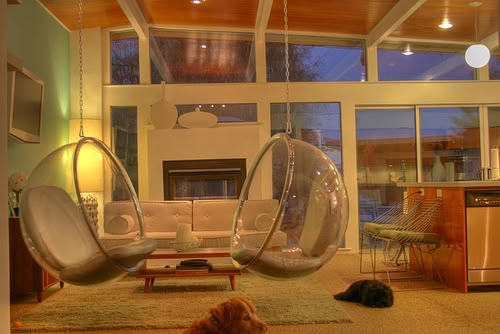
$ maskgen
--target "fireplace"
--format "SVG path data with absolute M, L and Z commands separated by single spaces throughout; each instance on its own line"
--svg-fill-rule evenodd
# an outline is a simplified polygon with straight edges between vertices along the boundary
M 163 161 L 163 178 L 164 200 L 170 200 L 218 199 L 238 199 L 246 174 L 246 159 L 208 159 L 206 160 L 185 160 Z

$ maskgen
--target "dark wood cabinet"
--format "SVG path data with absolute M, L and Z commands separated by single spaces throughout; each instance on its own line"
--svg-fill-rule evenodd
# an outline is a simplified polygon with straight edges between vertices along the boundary
M 43 297 L 43 291 L 49 287 L 59 282 L 58 280 L 42 269 L 32 257 L 27 248 L 22 237 L 19 218 L 9 218 L 9 241 L 10 263 L 10 297 L 22 294 L 35 293 L 39 302 L 41 302 Z M 60 282 L 60 286 L 63 287 L 63 282 Z

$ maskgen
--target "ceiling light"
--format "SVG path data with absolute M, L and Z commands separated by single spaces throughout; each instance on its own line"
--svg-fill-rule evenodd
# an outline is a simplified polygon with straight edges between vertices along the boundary
M 203 2 L 200 0 L 192 0 L 192 2 L 191 0 L 192 4 L 200 4 Z
M 490 51 L 485 45 L 476 43 L 468 47 L 466 51 L 465 56 L 466 63 L 470 66 L 474 68 L 480 68 L 484 66 L 489 62 L 490 58 Z M 480 2 L 475 1 L 469 3 L 470 6 L 475 8 L 475 39 L 477 42 L 477 8 L 483 4 Z
M 402 53 L 403 55 L 408 56 L 413 54 L 413 52 L 410 47 L 410 44 L 406 44 L 406 46 L 403 52 Z
M 203 49 L 206 49 L 207 47 L 207 45 L 206 44 L 202 44 L 200 47 Z
M 453 27 L 453 23 L 452 25 L 451 23 L 447 17 L 445 17 L 441 23 L 439 25 L 440 28 L 444 29 L 448 29 L 452 27 Z

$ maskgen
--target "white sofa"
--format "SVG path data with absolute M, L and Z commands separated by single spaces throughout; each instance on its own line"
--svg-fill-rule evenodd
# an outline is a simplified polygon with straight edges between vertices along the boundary
M 171 243 L 175 241 L 178 224 L 190 224 L 192 228 L 192 234 L 202 240 L 201 247 L 229 247 L 233 220 L 238 200 L 171 200 L 167 201 L 141 201 L 145 231 L 145 236 L 156 240 L 159 248 L 169 248 Z M 104 208 L 104 219 L 103 228 L 104 232 L 100 236 L 101 241 L 108 247 L 114 246 L 130 242 L 137 233 L 137 225 L 134 219 L 135 211 L 131 202 L 124 202 L 117 201 L 105 203 Z M 260 246 L 267 235 L 268 229 L 276 212 L 278 204 L 277 200 L 267 199 L 265 200 L 252 200 L 246 201 L 241 214 L 244 231 L 240 237 L 245 238 L 247 242 Z M 286 243 L 286 233 L 276 233 L 271 241 L 271 246 L 280 246 Z

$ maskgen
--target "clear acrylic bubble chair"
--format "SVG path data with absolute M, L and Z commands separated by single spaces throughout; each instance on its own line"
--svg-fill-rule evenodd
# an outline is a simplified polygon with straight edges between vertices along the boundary
M 342 178 L 333 162 L 319 149 L 308 143 L 290 138 L 286 133 L 280 133 L 273 136 L 260 151 L 248 174 L 242 189 L 234 218 L 231 245 L 231 255 L 234 263 L 237 267 L 251 271 L 268 278 L 285 279 L 303 277 L 316 271 L 332 258 L 343 243 L 348 219 L 348 198 Z M 258 215 L 252 220 L 246 219 L 254 206 L 255 200 L 269 200 L 274 202 L 272 209 Z
M 30 175 L 27 188 L 22 193 L 20 206 L 21 230 L 27 247 L 37 262 L 52 275 L 61 281 L 77 285 L 89 285 L 114 280 L 136 270 L 142 265 L 144 260 L 156 247 L 156 241 L 144 237 L 143 217 L 136 194 L 128 175 L 119 160 L 103 142 L 91 137 L 83 137 L 78 142 L 65 145 L 52 152 L 40 162 Z M 89 204 L 87 189 L 95 191 L 97 187 L 103 203 L 114 200 L 122 203 L 123 212 L 114 223 L 126 229 L 132 237 L 128 243 L 112 246 L 108 246 L 100 240 L 92 203 Z

